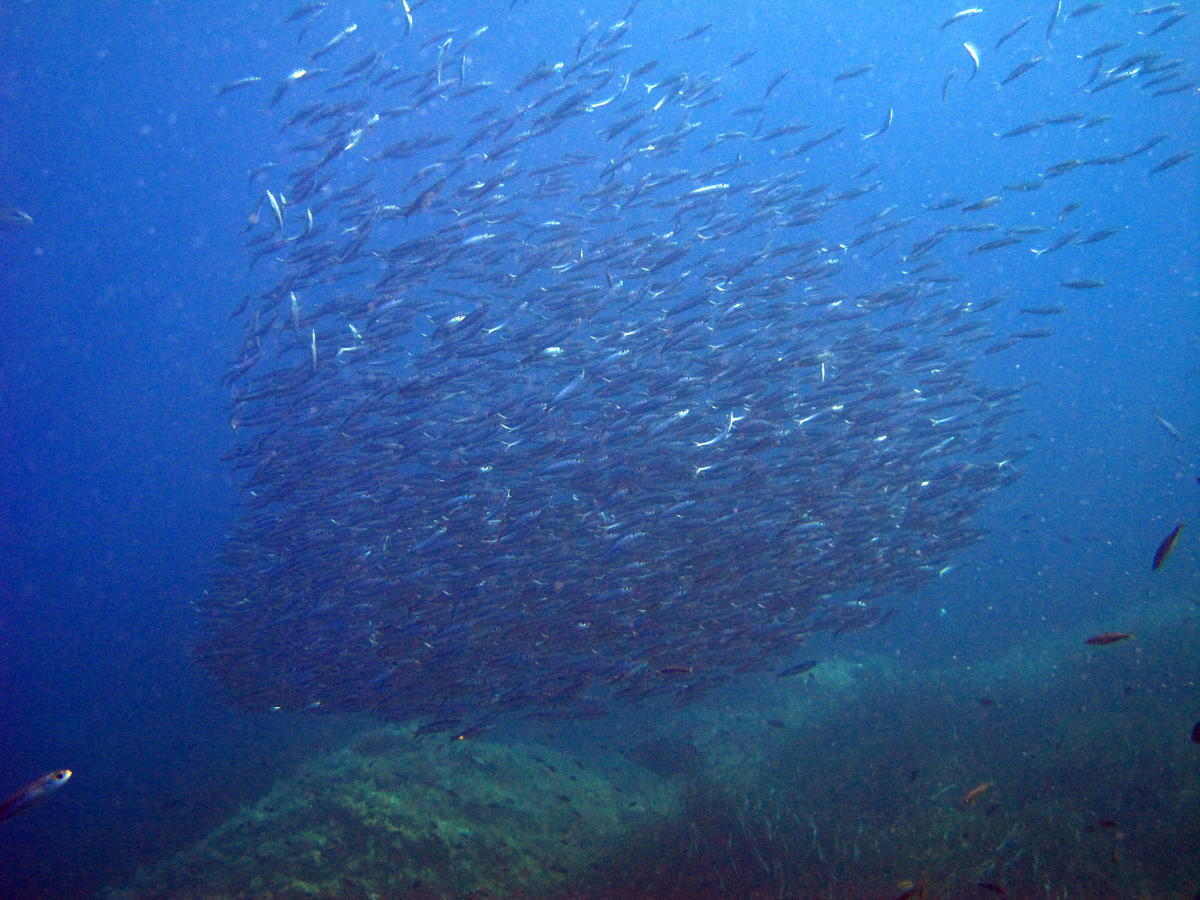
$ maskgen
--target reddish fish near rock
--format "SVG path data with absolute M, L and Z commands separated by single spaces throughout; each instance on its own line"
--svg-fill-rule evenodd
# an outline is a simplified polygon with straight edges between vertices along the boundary
M 1131 633 L 1117 632 L 1106 632 L 1087 638 L 1084 643 L 1091 645 L 1106 645 L 1119 642 L 1127 639 L 1131 639 L 1135 636 Z

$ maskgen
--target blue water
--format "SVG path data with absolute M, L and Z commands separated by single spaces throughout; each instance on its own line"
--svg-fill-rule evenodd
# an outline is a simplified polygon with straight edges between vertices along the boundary
M 0 826 L 0 897 L 81 897 L 197 838 L 346 726 L 334 719 L 256 715 L 229 710 L 189 657 L 195 601 L 238 515 L 238 482 L 219 457 L 233 446 L 221 377 L 241 342 L 229 312 L 248 287 L 240 231 L 259 196 L 246 172 L 281 155 L 284 109 L 265 110 L 271 87 L 300 60 L 286 2 L 120 3 L 10 3 L 0 14 L 0 203 L 27 211 L 34 225 L 0 233 L 0 795 L 58 766 L 73 768 L 76 778 L 54 800 Z M 1149 557 L 1176 521 L 1198 518 L 1200 414 L 1200 161 L 1149 176 L 1151 166 L 1200 142 L 1200 98 L 1195 91 L 1159 98 L 1128 83 L 1094 95 L 1076 90 L 1091 66 L 1072 57 L 1110 40 L 1134 40 L 1136 3 L 1114 1 L 1093 15 L 1060 23 L 1048 49 L 1043 33 L 1051 4 L 1018 0 L 937 32 L 955 6 L 936 3 L 911 14 L 870 1 L 794 3 L 642 0 L 628 40 L 665 72 L 714 70 L 745 49 L 758 55 L 724 77 L 725 109 L 758 102 L 765 82 L 789 69 L 772 98 L 776 119 L 811 121 L 809 136 L 845 122 L 840 141 L 803 164 L 811 180 L 841 186 L 872 161 L 884 187 L 843 213 L 851 222 L 891 203 L 910 214 L 945 195 L 980 200 L 1063 159 L 1128 151 L 1161 131 L 1168 140 L 1128 163 L 1073 171 L 976 217 L 1055 228 L 1017 247 L 968 257 L 965 250 L 1001 233 L 959 235 L 945 252 L 978 299 L 1003 292 L 1012 298 L 990 312 L 997 332 L 1051 326 L 1056 335 L 984 359 L 982 375 L 996 386 L 1037 382 L 1004 433 L 1030 437 L 1021 480 L 991 498 L 979 520 L 990 536 L 960 554 L 954 569 L 915 597 L 896 597 L 897 621 L 862 638 L 876 648 L 917 648 L 932 660 L 993 652 L 1039 633 L 1085 628 L 1160 594 L 1197 595 L 1200 545 L 1186 528 L 1169 566 L 1150 580 Z M 492 26 L 473 51 L 482 78 L 508 85 L 542 61 L 568 56 L 589 20 L 620 17 L 624 1 L 583 3 L 432 0 L 416 10 L 417 41 L 444 28 Z M 313 35 L 358 22 L 363 41 L 335 59 L 343 67 L 370 48 L 400 45 L 396 5 L 333 0 Z M 1082 205 L 1068 221 L 1088 232 L 1126 226 L 1108 241 L 1036 258 L 1027 251 L 1058 234 L 1057 212 L 1072 201 Z M 1077 111 L 1113 117 L 1093 130 L 1055 125 L 1012 140 L 993 136 L 1029 120 Z M 1200 18 L 1194 15 L 1151 41 L 1169 56 L 1194 54 Z M 215 99 L 217 86 L 254 72 L 265 83 Z M 994 83 L 1033 54 L 1046 61 L 1001 90 Z M 984 67 L 969 85 L 964 39 L 979 44 Z M 994 39 L 1027 14 L 1032 23 L 997 54 Z M 1017 309 L 1060 304 L 1069 312 L 1041 322 Z M 867 62 L 878 67 L 863 77 L 835 84 L 832 75 Z M 857 137 L 877 128 L 889 106 L 896 110 L 890 132 L 865 142 Z M 1103 290 L 1071 292 L 1059 282 L 1103 278 Z M 715 27 L 693 42 L 671 41 L 710 19 Z M 712 109 L 698 111 L 707 131 L 725 130 Z M 1153 419 L 1156 410 L 1187 439 L 1179 443 Z M 951 67 L 959 71 L 942 106 L 942 81 Z M 857 262 L 874 278 L 892 262 Z M 897 251 L 932 228 L 906 230 Z

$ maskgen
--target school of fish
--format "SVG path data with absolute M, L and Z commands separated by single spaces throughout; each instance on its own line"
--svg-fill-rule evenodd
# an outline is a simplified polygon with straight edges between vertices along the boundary
M 1115 133 L 1086 104 L 1100 91 L 1142 91 L 1155 104 L 1196 96 L 1190 63 L 1169 54 L 1185 12 L 1177 2 L 1132 15 L 1090 2 L 1072 13 L 1055 4 L 1043 35 L 997 10 L 930 13 L 931 43 L 963 37 L 972 77 L 986 66 L 1001 94 L 1054 53 L 1071 53 L 1080 65 L 1079 111 L 1040 119 L 997 138 L 1059 127 L 1095 136 L 1096 157 L 1048 161 L 1037 175 L 997 172 L 994 193 L 898 209 L 859 151 L 879 152 L 906 109 L 893 97 L 867 115 L 799 122 L 771 101 L 788 70 L 763 83 L 760 102 L 730 110 L 723 84 L 753 53 L 713 60 L 709 72 L 671 70 L 671 47 L 706 40 L 717 53 L 721 23 L 689 23 L 667 39 L 637 35 L 638 5 L 594 3 L 596 20 L 510 84 L 487 80 L 488 27 L 425 33 L 421 16 L 441 0 L 393 3 L 395 31 L 380 34 L 354 23 L 352 0 L 304 4 L 288 16 L 281 43 L 300 46 L 289 73 L 248 76 L 219 88 L 220 102 L 266 111 L 291 148 L 249 175 L 258 200 L 246 232 L 254 287 L 233 310 L 245 335 L 226 375 L 235 445 L 227 460 L 243 482 L 246 506 L 198 610 L 197 655 L 233 701 L 252 708 L 360 711 L 466 735 L 498 716 L 603 717 L 618 703 L 662 694 L 686 704 L 742 672 L 793 673 L 807 635 L 879 625 L 902 596 L 935 578 L 984 533 L 973 521 L 982 504 L 1018 476 L 1027 441 L 1004 427 L 1020 406 L 1022 387 L 987 385 L 976 364 L 1049 329 L 994 333 L 985 311 L 1005 302 L 1045 321 L 1068 307 L 1021 295 L 973 297 L 960 284 L 978 254 L 1048 254 L 1113 238 L 1122 228 L 1068 229 L 1025 243 L 1046 228 L 980 222 L 974 212 L 1036 202 L 1039 187 L 1088 165 L 1160 177 L 1195 153 L 1170 136 Z M 1070 16 L 1113 16 L 1111 46 L 1068 48 Z M 804 160 L 822 152 L 845 162 L 840 183 L 812 183 Z M 851 60 L 830 81 L 864 80 L 881 60 Z M 1065 282 L 1062 303 L 1105 286 L 1099 278 Z M 953 103 L 955 71 L 949 72 L 940 100 Z

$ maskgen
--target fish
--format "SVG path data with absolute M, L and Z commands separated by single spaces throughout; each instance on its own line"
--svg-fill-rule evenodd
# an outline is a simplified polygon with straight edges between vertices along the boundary
M 1005 86 L 1027 73 L 1043 61 L 1044 57 L 1038 56 L 1030 59 L 1022 63 L 1016 67 L 1006 76 L 999 82 L 1000 86 Z
M 991 781 L 986 781 L 978 784 L 967 791 L 963 796 L 960 802 L 960 806 L 965 808 L 972 805 L 985 793 L 995 787 L 995 783 Z
M 1107 239 L 1119 233 L 1123 230 L 1121 227 L 1110 227 L 1092 233 L 1085 238 L 1075 241 L 1079 245 L 1085 245 L 1099 242 Z
M 1145 141 L 1133 150 L 1123 155 L 1125 159 L 1131 158 L 1146 152 L 1153 148 L 1167 138 L 1167 134 L 1159 134 Z
M 310 59 L 314 61 L 331 52 L 338 46 L 350 37 L 358 28 L 357 24 L 352 23 L 346 27 L 311 55 Z
M 941 102 L 943 106 L 947 105 L 950 87 L 956 75 L 956 70 L 952 69 L 946 76 L 945 75 L 941 91 Z
M 660 675 L 668 676 L 691 675 L 694 671 L 692 666 L 685 664 L 670 664 L 659 667 L 658 671 Z
M 1124 41 L 1115 41 L 1103 44 L 1096 47 L 1085 55 L 1078 58 L 1085 60 L 1101 57 L 1126 45 Z
M 1105 632 L 1091 636 L 1084 641 L 1085 644 L 1096 646 L 1107 645 L 1134 638 L 1134 634 L 1123 632 Z
M 963 43 L 963 48 L 968 54 L 972 62 L 973 66 L 968 82 L 972 81 L 979 71 L 980 65 L 980 58 L 978 50 L 974 44 L 968 41 Z
M 1042 177 L 1047 178 L 1056 178 L 1075 170 L 1084 164 L 1084 161 L 1080 159 L 1071 159 L 1047 167 L 1042 173 Z
M 817 666 L 821 662 L 818 660 L 807 660 L 802 662 L 788 667 L 776 673 L 776 678 L 782 678 L 791 677 L 803 674 L 810 671 Z
M 788 152 L 791 154 L 798 154 L 805 153 L 814 148 L 835 138 L 844 130 L 844 126 L 838 126 L 830 130 L 815 138 L 811 139 Z
M 59 769 L 51 772 L 29 783 L 0 802 L 0 822 L 8 820 L 44 799 L 67 783 L 74 773 L 69 769 Z
M 1182 442 L 1186 440 L 1181 432 L 1168 420 L 1155 410 L 1152 414 L 1156 422 L 1171 436 L 1177 441 Z
M 951 197 L 936 202 L 925 207 L 932 211 L 945 210 L 959 206 L 964 203 L 966 198 L 962 197 Z
M 263 80 L 261 76 L 247 76 L 227 83 L 218 88 L 216 94 L 219 98 L 231 92 L 260 82 Z
M 1152 96 L 1160 97 L 1183 93 L 1200 91 L 1200 82 L 1196 81 L 1189 82 L 1168 86 L 1152 92 Z M 1173 74 L 1152 81 L 1144 83 L 1143 88 L 1147 88 L 1154 84 L 1164 83 L 1179 76 Z
M 27 213 L 15 207 L 9 206 L 0 206 L 0 231 L 16 230 L 33 224 L 33 218 Z
M 312 3 L 304 4 L 297 8 L 289 15 L 285 21 L 287 23 L 292 23 L 314 15 L 324 11 L 327 5 L 327 2 L 314 2 Z
M 1045 31 L 1045 39 L 1049 42 L 1060 18 L 1062 13 L 1062 0 L 1055 0 L 1053 10 Z
M 1184 526 L 1184 522 L 1179 522 L 1161 542 L 1157 548 L 1154 555 L 1152 565 L 1152 571 L 1156 571 L 1162 568 L 1168 558 L 1174 549 Z
M 294 70 L 278 85 L 268 104 L 268 109 L 274 109 L 293 85 L 327 73 L 330 70 L 323 68 L 308 69 L 303 67 Z
M 998 137 L 1009 138 L 1024 135 L 1039 130 L 1047 124 L 1044 120 L 1037 120 L 1011 129 Z
M 1022 242 L 1022 238 L 1018 236 L 1010 236 L 987 242 L 977 246 L 970 251 L 972 255 L 990 251 L 1014 245 Z
M 1075 124 L 1082 121 L 1088 117 L 1082 113 L 1069 113 L 1061 115 L 1047 118 L 1043 120 L 1044 124 L 1050 125 Z
M 999 51 L 1001 46 L 1015 36 L 1027 26 L 1032 21 L 1032 17 L 1026 17 L 1015 26 L 1001 36 L 997 41 L 993 49 Z
M 486 720 L 471 725 L 464 729 L 457 731 L 450 739 L 455 742 L 471 740 L 479 736 L 491 727 L 493 722 Z
M 983 8 L 967 8 L 954 14 L 944 21 L 938 30 L 943 32 L 947 27 L 971 17 L 975 16 L 983 12 Z
M 674 43 L 679 43 L 691 40 L 702 35 L 712 28 L 714 23 L 710 22 L 699 26 L 681 37 L 674 39 Z
M 1112 73 L 1108 74 L 1102 82 L 1095 86 L 1088 89 L 1088 92 L 1093 94 L 1105 91 L 1117 85 L 1136 77 L 1139 71 L 1138 69 L 1133 69 L 1128 71 Z
M 862 135 L 861 140 L 868 140 L 887 132 L 890 128 L 894 117 L 894 111 L 890 106 L 882 125 L 875 131 Z
M 1075 290 L 1090 290 L 1104 287 L 1106 283 L 1102 280 L 1079 280 L 1075 281 L 1061 282 L 1059 286 Z
M 1200 721 L 1197 721 L 1194 725 L 1191 732 L 1191 742 L 1200 744 Z
M 1172 15 L 1160 22 L 1157 26 L 1146 33 L 1147 37 L 1155 36 L 1165 31 L 1187 18 L 1187 12 L 1181 11 Z
M 281 197 L 278 197 L 268 189 L 264 193 L 275 221 L 277 229 L 282 230 L 284 226 L 283 213 L 284 206 Z
M 1154 174 L 1162 172 L 1190 159 L 1195 155 L 1196 150 L 1186 150 L 1171 156 L 1161 162 L 1150 170 L 1150 174 Z
M 781 137 L 795 134 L 807 129 L 809 125 L 801 123 L 793 123 L 793 124 L 781 126 L 761 135 L 756 135 L 752 140 L 759 141 L 766 141 L 775 140 Z
M 451 739 L 453 740 L 457 738 L 457 731 L 462 724 L 462 718 L 451 717 L 431 720 L 425 722 L 414 731 L 413 738 L 419 738 L 431 734 L 443 733 L 452 730 L 456 730 L 456 734 Z
M 1067 18 L 1076 19 L 1091 14 L 1100 10 L 1105 6 L 1105 2 L 1088 2 L 1076 8 L 1067 14 Z
M 834 81 L 837 82 L 848 80 L 862 76 L 874 70 L 875 64 L 867 64 L 842 71 L 842 72 L 835 76 Z
M 1001 202 L 1003 198 L 999 195 L 992 195 L 962 208 L 963 212 L 981 211 L 992 207 Z
M 765 88 L 762 99 L 765 101 L 788 75 L 790 70 L 786 69 L 774 77 Z

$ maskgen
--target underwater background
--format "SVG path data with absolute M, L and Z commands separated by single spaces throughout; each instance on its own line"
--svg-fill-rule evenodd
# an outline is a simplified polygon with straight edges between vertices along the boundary
M 717 2 L 13 3 L 0 10 L 0 796 L 59 767 L 75 773 L 58 794 L 0 824 L 0 897 L 1190 897 L 1200 890 L 1197 22 L 1187 5 L 1010 3 L 977 12 L 952 5 Z M 310 591 L 272 596 L 268 540 L 255 517 L 289 523 L 290 485 L 331 479 L 322 503 L 377 489 L 351 477 L 360 459 L 294 432 L 265 444 L 281 397 L 321 382 L 347 413 L 376 400 L 352 378 L 354 351 L 371 338 L 380 271 L 439 285 L 450 300 L 399 293 L 414 311 L 411 332 L 379 359 L 412 366 L 391 412 L 448 467 L 484 453 L 434 427 L 447 409 L 490 395 L 547 422 L 563 448 L 513 473 L 514 495 L 397 470 L 406 551 L 368 615 L 309 575 L 327 564 L 298 549 Z M 952 505 L 885 526 L 854 510 L 884 510 L 909 473 L 956 447 L 914 436 L 932 415 L 855 383 L 862 421 L 886 421 L 888 434 L 858 431 L 837 392 L 854 375 L 896 373 L 914 338 L 900 326 L 940 309 L 945 324 L 918 325 L 962 403 L 987 407 L 956 437 L 972 447 Z M 452 615 L 492 635 L 394 690 L 342 631 L 368 617 L 371 629 L 411 599 L 485 559 L 487 590 L 460 595 Z M 586 273 L 603 303 L 585 317 L 560 305 L 510 325 L 602 241 L 646 243 L 646 256 Z M 635 592 L 643 575 L 703 546 L 638 627 L 602 629 L 572 616 Z M 763 524 L 819 482 L 826 511 L 780 527 L 779 543 L 813 561 L 796 567 L 799 597 L 774 607 L 777 560 Z M 528 327 L 530 361 L 523 350 L 475 356 L 457 321 L 486 307 L 481 334 Z M 772 340 L 830 347 L 797 370 L 755 371 Z M 567 556 L 549 549 L 565 520 L 559 493 L 596 492 Z M 588 418 L 601 402 L 680 400 L 607 431 Z M 602 495 L 687 520 L 687 532 L 624 525 Z M 578 214 L 576 254 L 541 256 L 544 220 Z M 715 360 L 740 406 L 669 375 Z M 615 593 L 539 603 L 536 585 L 587 578 Z M 726 641 L 691 644 L 697 624 L 678 610 L 720 606 Z M 808 409 L 838 423 L 815 446 L 786 444 Z M 265 514 L 254 507 L 244 462 L 286 488 Z M 476 555 L 450 544 L 464 510 L 482 509 Z M 779 281 L 752 281 L 785 245 L 804 263 Z M 332 242 L 299 290 L 295 248 Z M 548 682 L 578 670 L 578 706 L 550 698 Z M 708 488 L 706 441 L 738 475 Z M 249 340 L 262 297 L 276 300 L 266 339 Z M 667 312 L 705 281 L 704 314 Z M 321 326 L 308 320 L 349 291 L 364 311 L 338 307 Z M 725 293 L 773 311 L 739 321 Z M 623 388 L 615 369 L 636 359 L 642 386 Z M 653 337 L 624 345 L 607 333 L 622 324 Z M 377 243 L 347 252 L 369 216 Z M 579 458 L 621 478 L 586 482 Z M 327 527 L 287 525 L 295 547 Z M 368 558 L 363 541 L 338 540 L 347 560 Z M 287 385 L 240 364 L 304 375 Z M 443 222 L 480 218 L 450 241 Z

